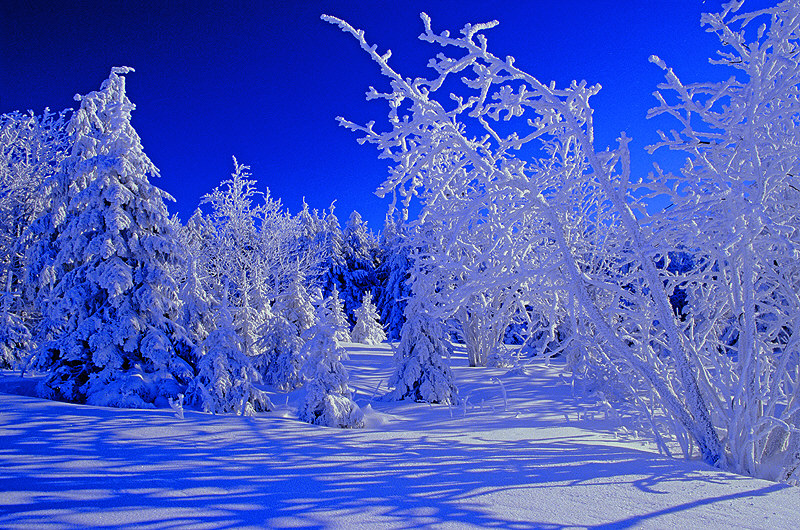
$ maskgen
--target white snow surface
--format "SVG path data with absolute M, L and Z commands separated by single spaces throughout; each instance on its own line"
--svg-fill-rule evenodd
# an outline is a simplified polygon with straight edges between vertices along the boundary
M 172 409 L 128 410 L 68 404 L 29 397 L 34 381 L 10 372 L 0 374 L 0 527 L 41 529 L 103 527 L 147 529 L 168 528 L 476 528 L 796 528 L 800 517 L 800 489 L 716 470 L 700 462 L 661 457 L 650 443 L 622 433 L 621 424 L 597 412 L 562 382 L 558 365 L 535 364 L 513 374 L 503 369 L 469 368 L 462 351 L 452 359 L 464 406 L 453 407 L 406 402 L 382 402 L 371 398 L 383 393 L 392 368 L 390 345 L 346 344 L 354 398 L 365 413 L 366 429 L 339 429 L 314 426 L 297 420 L 297 409 L 304 391 L 270 395 L 277 409 L 252 417 L 213 415 L 186 409 L 181 420 Z

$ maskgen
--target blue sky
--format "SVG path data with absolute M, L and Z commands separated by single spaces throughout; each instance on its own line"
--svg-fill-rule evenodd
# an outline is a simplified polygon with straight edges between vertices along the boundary
M 251 167 L 255 178 L 296 213 L 304 196 L 311 207 L 323 209 L 336 199 L 341 221 L 355 208 L 377 229 L 381 226 L 388 202 L 372 195 L 387 173 L 387 162 L 378 159 L 375 147 L 358 145 L 354 135 L 335 124 L 337 114 L 360 122 L 385 120 L 385 106 L 363 100 L 368 85 L 382 86 L 378 71 L 352 38 L 318 19 L 323 12 L 337 16 L 364 30 L 368 40 L 393 51 L 392 64 L 407 77 L 425 74 L 427 58 L 439 51 L 416 39 L 421 31 L 420 10 L 430 14 L 435 28 L 457 30 L 467 23 L 499 19 L 500 25 L 488 33 L 490 50 L 499 56 L 514 55 L 517 65 L 542 79 L 563 84 L 578 78 L 604 86 L 594 101 L 598 148 L 611 143 L 623 129 L 634 138 L 634 172 L 648 172 L 650 162 L 638 152 L 655 137 L 655 129 L 673 124 L 645 121 L 645 112 L 655 101 L 651 94 L 662 77 L 659 69 L 647 61 L 650 54 L 660 55 L 686 82 L 730 76 L 732 72 L 706 64 L 717 45 L 716 38 L 700 29 L 700 13 L 719 10 L 720 0 L 609 1 L 605 0 L 515 1 L 372 1 L 152 2 L 47 2 L 7 0 L 0 4 L 0 113 L 14 110 L 73 107 L 72 95 L 97 89 L 112 66 L 127 65 L 137 70 L 128 76 L 128 94 L 137 106 L 133 119 L 147 153 L 163 173 L 156 183 L 178 200 L 169 206 L 186 220 L 204 195 L 230 174 L 232 154 Z M 756 8 L 766 4 L 761 0 L 744 4 Z

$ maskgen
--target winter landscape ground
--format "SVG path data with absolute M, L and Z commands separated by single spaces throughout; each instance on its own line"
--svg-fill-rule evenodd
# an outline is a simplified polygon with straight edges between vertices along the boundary
M 348 343 L 351 388 L 366 417 L 366 429 L 337 429 L 310 425 L 296 419 L 302 391 L 271 395 L 277 410 L 252 417 L 208 414 L 186 410 L 182 420 L 170 409 L 124 410 L 56 402 L 30 397 L 34 379 L 6 371 L 0 378 L 0 528 L 240 528 L 244 527 L 405 528 L 411 527 L 462 528 L 793 528 L 800 517 L 800 489 L 724 472 L 700 462 L 661 457 L 652 444 L 625 431 L 625 420 L 609 420 L 566 382 L 556 360 L 549 366 L 537 361 L 511 374 L 506 369 L 470 368 L 462 351 L 453 358 L 454 372 L 467 406 L 454 407 L 408 402 L 380 402 L 372 399 L 379 384 L 383 387 L 392 370 L 390 345 L 369 346 Z

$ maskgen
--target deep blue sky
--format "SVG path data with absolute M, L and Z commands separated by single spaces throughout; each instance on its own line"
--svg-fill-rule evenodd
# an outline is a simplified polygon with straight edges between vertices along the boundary
M 372 195 L 387 173 L 387 162 L 378 159 L 374 147 L 357 145 L 354 135 L 335 124 L 337 114 L 359 121 L 385 122 L 386 110 L 382 104 L 363 100 L 368 85 L 382 86 L 378 71 L 350 36 L 318 19 L 323 12 L 337 16 L 364 30 L 369 41 L 393 51 L 392 65 L 407 76 L 423 75 L 428 58 L 439 50 L 416 39 L 422 29 L 418 12 L 427 11 L 437 29 L 459 30 L 465 23 L 498 19 L 501 25 L 488 33 L 490 50 L 498 56 L 515 55 L 517 65 L 544 80 L 563 84 L 578 78 L 604 86 L 594 101 L 598 144 L 607 145 L 624 129 L 634 138 L 634 151 L 655 139 L 655 123 L 645 121 L 645 112 L 655 102 L 651 94 L 663 75 L 646 59 L 654 53 L 666 60 L 687 82 L 731 74 L 706 62 L 717 47 L 716 38 L 699 28 L 700 13 L 718 10 L 721 0 L 693 0 L 361 1 L 151 2 L 48 2 L 5 0 L 0 3 L 0 113 L 16 110 L 73 107 L 72 95 L 97 89 L 113 65 L 128 65 L 137 71 L 128 75 L 128 94 L 137 106 L 133 119 L 147 153 L 163 173 L 156 183 L 178 200 L 169 206 L 186 220 L 203 196 L 231 173 L 231 154 L 251 167 L 255 178 L 296 213 L 304 196 L 312 207 L 323 209 L 336 199 L 341 222 L 356 208 L 375 230 L 380 228 L 388 202 Z M 637 156 L 633 170 L 648 172 L 648 162 Z M 754 8 L 765 5 L 759 0 L 749 4 Z

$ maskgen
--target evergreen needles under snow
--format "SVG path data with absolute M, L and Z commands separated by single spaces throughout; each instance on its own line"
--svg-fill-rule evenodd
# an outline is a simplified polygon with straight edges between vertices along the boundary
M 219 413 L 231 412 L 249 416 L 259 412 L 271 410 L 272 404 L 264 392 L 253 386 L 260 378 L 249 357 L 244 353 L 242 339 L 236 334 L 232 316 L 228 307 L 224 306 L 216 311 L 217 326 L 204 341 L 201 348 L 202 355 L 197 366 L 197 375 L 189 386 L 187 393 L 189 403 L 199 406 L 206 412 Z
M 353 342 L 371 345 L 377 344 L 386 340 L 386 334 L 380 322 L 376 307 L 372 302 L 372 296 L 370 292 L 365 292 L 363 298 L 362 305 L 355 311 L 356 323 L 351 333 Z
M 306 395 L 299 412 L 299 418 L 303 421 L 323 426 L 347 428 L 359 428 L 364 426 L 363 413 L 353 400 L 348 384 L 348 374 L 341 361 L 347 358 L 347 352 L 339 344 L 335 337 L 336 331 L 329 321 L 323 319 L 307 332 L 309 337 L 303 348 L 303 353 L 306 360 L 306 372 L 309 378 L 306 388 Z
M 451 369 L 444 359 L 450 357 L 450 345 L 445 341 L 444 332 L 439 324 L 426 316 L 415 298 L 406 307 L 406 321 L 402 329 L 400 342 L 394 356 L 395 370 L 388 383 L 394 389 L 386 395 L 386 399 L 398 400 L 407 399 L 432 403 L 456 404 L 459 400 Z
M 50 371 L 40 388 L 45 397 L 124 407 L 148 407 L 160 396 L 175 396 L 192 375 L 191 368 L 177 353 L 187 351 L 181 320 L 177 285 L 170 273 L 183 259 L 164 201 L 169 195 L 149 183 L 150 177 L 158 176 L 158 170 L 143 152 L 140 140 L 129 120 L 134 106 L 126 96 L 124 75 L 132 69 L 115 67 L 99 91 L 80 98 L 82 104 L 69 123 L 72 145 L 71 155 L 62 163 L 60 171 L 48 181 L 48 210 L 33 227 L 38 247 L 30 273 L 40 281 L 39 301 L 52 338 L 42 345 L 36 360 L 38 368 Z

